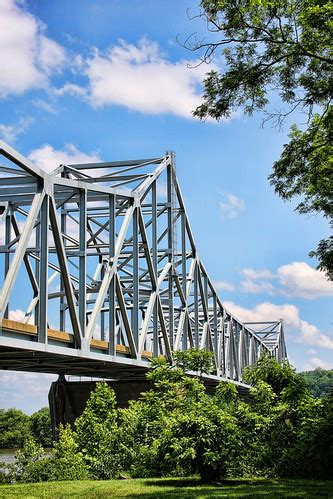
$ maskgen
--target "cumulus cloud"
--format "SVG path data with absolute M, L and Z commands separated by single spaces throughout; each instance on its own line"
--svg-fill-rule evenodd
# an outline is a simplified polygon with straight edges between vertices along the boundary
M 56 114 L 57 111 L 56 110 L 52 105 L 52 104 L 42 99 L 36 99 L 32 101 L 32 102 L 35 107 L 40 109 L 43 111 L 48 112 L 46 113 Z
M 245 209 L 245 204 L 243 200 L 231 193 L 223 193 L 222 195 L 223 197 L 219 204 L 221 216 L 223 220 L 229 219 L 230 220 L 235 218 Z
M 15 309 L 17 310 L 10 310 L 9 313 L 9 319 L 15 321 L 20 322 L 24 322 L 25 314 L 25 312 L 24 311 L 20 309 Z M 30 317 L 27 322 L 29 323 L 33 323 L 33 319 L 34 318 Z
M 318 298 L 324 296 L 333 296 L 333 282 L 328 280 L 324 272 L 316 270 L 304 262 L 293 262 L 279 267 L 277 271 L 279 282 L 283 289 L 285 295 L 299 297 L 309 299 Z
M 61 164 L 89 163 L 101 161 L 99 154 L 95 152 L 89 153 L 88 154 L 81 151 L 73 144 L 70 143 L 65 145 L 63 150 L 54 149 L 52 145 L 46 144 L 39 148 L 34 150 L 29 154 L 28 159 L 41 169 L 48 172 L 52 171 Z
M 214 287 L 218 290 L 230 291 L 234 291 L 235 288 L 233 284 L 225 281 L 214 281 Z
M 241 282 L 241 290 L 248 293 L 262 293 L 277 294 L 285 296 L 308 299 L 314 299 L 326 296 L 333 296 L 333 283 L 328 280 L 324 272 L 316 270 L 305 262 L 294 262 L 278 267 L 275 274 L 266 269 L 258 270 L 247 268 L 242 270 L 241 273 L 247 279 Z M 273 283 L 268 281 L 274 281 L 274 285 Z
M 244 292 L 254 294 L 266 293 L 270 295 L 276 294 L 275 293 L 275 288 L 271 283 L 267 282 L 260 282 L 258 283 L 253 281 L 249 279 L 248 279 L 241 282 L 241 290 Z
M 200 84 L 207 70 L 203 65 L 190 69 L 186 60 L 171 62 L 163 55 L 157 43 L 142 37 L 136 46 L 120 39 L 118 45 L 110 47 L 106 53 L 102 54 L 96 48 L 93 54 L 87 61 L 86 74 L 89 80 L 89 101 L 95 107 L 102 107 L 110 105 L 120 105 L 132 110 L 150 114 L 168 113 L 188 118 L 192 117 L 191 112 L 200 104 L 201 98 Z M 197 61 L 192 61 L 193 65 Z
M 51 383 L 57 379 L 56 375 L 51 374 L 16 372 L 2 371 L 0 374 L 0 408 L 9 408 L 14 407 L 20 409 L 29 414 L 38 410 L 42 407 L 48 406 L 48 393 Z
M 25 118 L 21 118 L 18 122 L 17 124 L 7 125 L 0 123 L 0 138 L 6 142 L 11 143 L 15 142 L 16 138 L 26 130 L 29 126 L 31 122 L 31 119 Z M 1 81 L 1 76 L 0 79 Z
M 322 359 L 318 357 L 313 357 L 304 365 L 303 370 L 312 370 L 317 368 L 326 369 L 328 370 L 333 369 L 333 363 Z
M 296 342 L 300 343 L 328 349 L 333 349 L 333 339 L 329 336 L 319 331 L 317 327 L 301 319 L 298 308 L 294 305 L 290 304 L 276 305 L 269 302 L 261 303 L 250 309 L 239 306 L 232 302 L 224 302 L 225 307 L 239 319 L 244 322 L 267 321 L 271 321 L 283 319 L 286 333 L 288 337 L 293 338 Z
M 86 89 L 76 84 L 71 83 L 67 83 L 62 87 L 53 89 L 53 93 L 58 96 L 62 96 L 66 94 L 77 96 L 85 96 L 87 93 Z
M 0 5 L 0 65 L 2 69 L 0 81 L 0 97 L 6 97 L 13 94 L 21 94 L 29 89 L 47 86 L 50 74 L 60 69 L 64 64 L 66 57 L 64 49 L 57 43 L 46 36 L 43 23 L 24 9 L 21 3 L 11 0 L 1 0 Z
M 269 269 L 265 269 L 257 270 L 250 268 L 244 268 L 241 272 L 241 274 L 245 276 L 248 279 L 256 280 L 259 279 L 271 279 L 275 276 L 274 275 Z

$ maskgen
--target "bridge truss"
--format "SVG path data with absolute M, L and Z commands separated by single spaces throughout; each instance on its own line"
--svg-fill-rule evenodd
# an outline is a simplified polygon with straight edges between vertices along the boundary
M 229 379 L 241 385 L 243 367 L 254 364 L 265 350 L 281 361 L 286 355 L 282 321 L 278 320 L 265 323 L 242 323 L 225 309 L 199 257 L 175 171 L 175 158 L 172 152 L 158 158 L 100 163 L 61 165 L 48 173 L 36 167 L 5 143 L 0 142 L 0 214 L 2 218 L 0 252 L 3 285 L 0 297 L 0 368 L 18 370 L 83 375 L 112 378 L 138 377 L 147 370 L 150 358 L 164 355 L 172 364 L 173 352 L 180 349 L 197 348 L 214 351 L 215 369 L 211 379 Z

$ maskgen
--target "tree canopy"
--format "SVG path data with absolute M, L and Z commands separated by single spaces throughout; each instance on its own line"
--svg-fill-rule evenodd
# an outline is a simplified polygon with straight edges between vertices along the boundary
M 201 51 L 203 61 L 208 62 L 217 54 L 223 54 L 225 69 L 221 72 L 215 70 L 208 72 L 204 81 L 203 102 L 193 113 L 202 119 L 209 117 L 217 120 L 228 117 L 236 110 L 242 109 L 245 114 L 251 115 L 255 112 L 263 113 L 265 121 L 270 119 L 279 127 L 291 113 L 305 112 L 307 122 L 301 131 L 295 124 L 291 129 L 289 143 L 285 144 L 281 157 L 274 165 L 269 179 L 277 194 L 285 200 L 301 195 L 304 199 L 295 209 L 301 213 L 318 213 L 330 219 L 332 215 L 332 124 L 332 108 L 331 103 L 333 83 L 332 60 L 333 2 L 322 0 L 235 0 L 202 0 L 200 17 L 204 18 L 212 38 L 208 40 L 189 39 L 185 45 L 190 50 Z M 329 278 L 333 280 L 333 239 L 322 239 L 316 250 L 309 255 L 319 259 L 319 268 L 326 271 Z M 272 112 L 268 108 L 268 104 L 278 94 L 281 100 L 281 110 Z
M 152 387 L 137 400 L 132 400 L 126 409 L 117 408 L 113 390 L 104 382 L 98 382 L 88 401 L 83 414 L 76 420 L 75 431 L 59 426 L 59 440 L 48 457 L 30 437 L 23 449 L 17 453 L 15 461 L 0 479 L 13 482 L 30 481 L 74 480 L 87 478 L 108 479 L 124 475 L 133 477 L 200 476 L 204 482 L 216 482 L 231 477 L 298 477 L 332 479 L 331 453 L 332 449 L 332 395 L 317 399 L 310 394 L 302 377 L 286 362 L 282 365 L 269 356 L 262 357 L 256 365 L 246 371 L 245 378 L 252 386 L 245 401 L 239 394 L 235 384 L 221 381 L 214 394 L 207 394 L 202 376 L 194 376 L 190 371 L 197 369 L 200 373 L 204 363 L 209 370 L 209 356 L 191 350 L 180 359 L 178 366 L 171 366 L 164 358 L 154 359 L 148 374 Z

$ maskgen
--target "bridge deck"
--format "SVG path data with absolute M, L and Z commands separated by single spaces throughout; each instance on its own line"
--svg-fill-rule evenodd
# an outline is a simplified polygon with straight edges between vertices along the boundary
M 0 369 L 29 372 L 38 372 L 110 379 L 133 380 L 144 380 L 149 367 L 149 360 L 153 357 L 152 352 L 143 351 L 141 361 L 131 358 L 129 347 L 120 344 L 116 344 L 116 356 L 108 355 L 109 342 L 96 339 L 91 339 L 91 348 L 85 352 L 75 349 L 75 342 L 73 334 L 49 328 L 48 333 L 48 343 L 37 343 L 38 331 L 35 325 L 4 319 L 0 322 Z M 241 382 L 214 375 L 203 376 L 203 381 L 207 387 L 215 387 L 222 379 L 236 384 L 240 393 L 246 392 L 249 387 Z
M 0 340 L 0 369 L 6 369 L 24 371 L 91 376 L 112 378 L 116 377 L 144 377 L 149 365 L 147 361 L 152 357 L 152 353 L 148 351 L 142 352 L 143 361 L 132 361 L 129 347 L 121 344 L 116 344 L 116 356 L 107 355 L 109 348 L 109 342 L 96 339 L 90 340 L 90 349 L 82 353 L 75 349 L 75 342 L 74 335 L 66 332 L 48 328 L 48 342 L 42 344 L 37 342 L 38 332 L 37 326 L 7 319 L 1 319 L 0 326 L 1 331 Z

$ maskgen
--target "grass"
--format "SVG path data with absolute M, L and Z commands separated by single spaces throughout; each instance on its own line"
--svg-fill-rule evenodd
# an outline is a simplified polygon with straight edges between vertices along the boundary
M 169 498 L 198 498 L 203 499 L 207 497 L 265 497 L 316 498 L 320 497 L 333 498 L 333 482 L 302 480 L 253 479 L 249 480 L 227 480 L 221 484 L 207 485 L 201 484 L 198 479 L 163 478 L 165 479 L 136 479 L 101 481 L 53 482 L 31 484 L 5 485 L 0 486 L 0 498 L 55 498 L 59 499 L 72 497 L 89 498 L 115 498 L 122 497 L 146 499 Z

